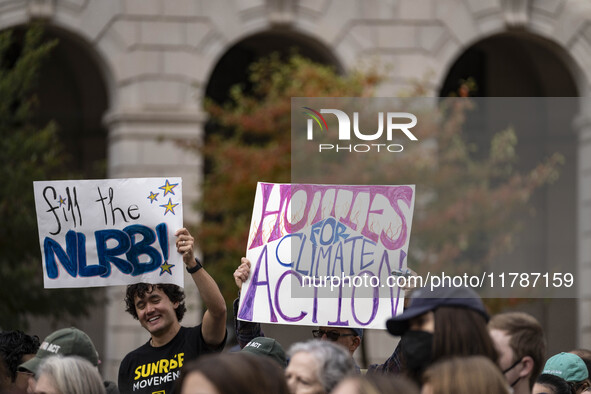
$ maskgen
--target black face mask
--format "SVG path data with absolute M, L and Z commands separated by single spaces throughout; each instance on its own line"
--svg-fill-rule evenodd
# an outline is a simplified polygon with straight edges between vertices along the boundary
M 520 360 L 515 361 L 511 366 L 501 372 L 504 374 L 505 374 L 515 367 L 519 364 L 521 363 L 522 359 L 518 359 Z M 510 383 L 510 387 L 514 387 L 521 378 L 522 377 L 518 377 L 511 385 Z
M 433 334 L 429 332 L 409 330 L 401 337 L 401 350 L 403 355 L 406 368 L 412 371 L 421 371 L 431 364 L 432 356 Z

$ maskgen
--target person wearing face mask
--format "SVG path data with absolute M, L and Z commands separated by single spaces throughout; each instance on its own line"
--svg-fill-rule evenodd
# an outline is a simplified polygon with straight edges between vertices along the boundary
M 400 315 L 390 318 L 387 322 L 387 328 L 390 334 L 401 337 L 400 343 L 403 368 L 404 373 L 418 384 L 421 384 L 421 376 L 425 369 L 435 362 L 454 356 L 462 357 L 464 356 L 481 355 L 496 363 L 498 355 L 486 325 L 489 318 L 481 299 L 472 289 L 461 287 L 443 287 L 425 287 L 417 289 L 413 292 L 408 308 Z
M 499 355 L 498 363 L 508 383 L 513 389 L 514 394 L 531 394 L 537 377 L 541 374 L 544 365 L 546 345 L 543 329 L 537 320 L 531 315 L 521 312 L 508 312 L 494 315 L 487 325 Z

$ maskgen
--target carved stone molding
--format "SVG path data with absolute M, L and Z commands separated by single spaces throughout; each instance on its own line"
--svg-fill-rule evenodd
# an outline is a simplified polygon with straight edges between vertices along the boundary
M 530 16 L 530 6 L 531 0 L 502 0 L 502 6 L 505 22 L 508 27 L 515 28 L 522 28 L 528 24 Z
M 30 18 L 39 19 L 52 19 L 55 14 L 55 6 L 56 0 L 29 0 L 27 7 L 27 11 Z

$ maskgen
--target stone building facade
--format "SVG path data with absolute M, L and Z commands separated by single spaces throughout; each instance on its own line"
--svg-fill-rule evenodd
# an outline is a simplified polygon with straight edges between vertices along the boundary
M 20 27 L 34 20 L 44 20 L 49 33 L 59 38 L 63 48 L 50 67 L 54 75 L 43 78 L 42 95 L 55 105 L 47 110 L 71 125 L 82 165 L 92 166 L 92 160 L 106 159 L 106 173 L 110 178 L 174 175 L 183 177 L 185 200 L 197 199 L 202 170 L 200 159 L 173 144 L 176 138 L 201 138 L 207 119 L 201 104 L 206 93 L 221 94 L 231 82 L 238 82 L 242 65 L 269 51 L 295 45 L 310 57 L 332 65 L 345 72 L 372 60 L 393 66 L 390 76 L 379 95 L 394 96 L 414 78 L 425 79 L 433 97 L 442 93 L 450 76 L 476 64 L 489 96 L 580 96 L 579 107 L 573 109 L 576 120 L 568 131 L 547 137 L 548 141 L 559 144 L 567 159 L 558 191 L 548 191 L 541 208 L 550 212 L 558 206 L 570 207 L 565 217 L 553 219 L 567 221 L 558 246 L 547 251 L 577 261 L 579 279 L 591 278 L 591 120 L 590 116 L 591 46 L 591 2 L 585 0 L 4 0 L 0 1 L 0 29 Z M 115 380 L 119 362 L 128 351 L 146 341 L 145 331 L 123 311 L 122 289 L 108 289 L 109 302 L 87 327 L 99 344 L 105 377 Z M 583 287 L 578 298 L 555 306 L 542 306 L 532 312 L 543 322 L 551 338 L 551 349 L 558 351 L 563 346 L 591 347 L 591 291 Z M 365 340 L 373 363 L 384 359 L 393 348 L 388 337 L 373 333 Z M 559 242 L 551 233 L 553 225 L 547 223 L 536 240 Z M 185 319 L 197 321 L 197 300 L 190 307 L 194 314 Z M 186 214 L 185 221 L 198 221 L 198 211 Z

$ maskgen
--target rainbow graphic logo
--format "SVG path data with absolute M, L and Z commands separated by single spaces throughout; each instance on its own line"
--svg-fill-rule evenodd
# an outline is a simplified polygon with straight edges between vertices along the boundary
M 303 113 L 312 119 L 308 119 L 307 128 L 307 132 L 308 140 L 312 139 L 313 124 L 312 121 L 313 119 L 319 126 L 321 131 L 323 130 L 328 131 L 327 123 L 324 118 L 320 113 L 309 107 L 301 107 L 304 109 Z

